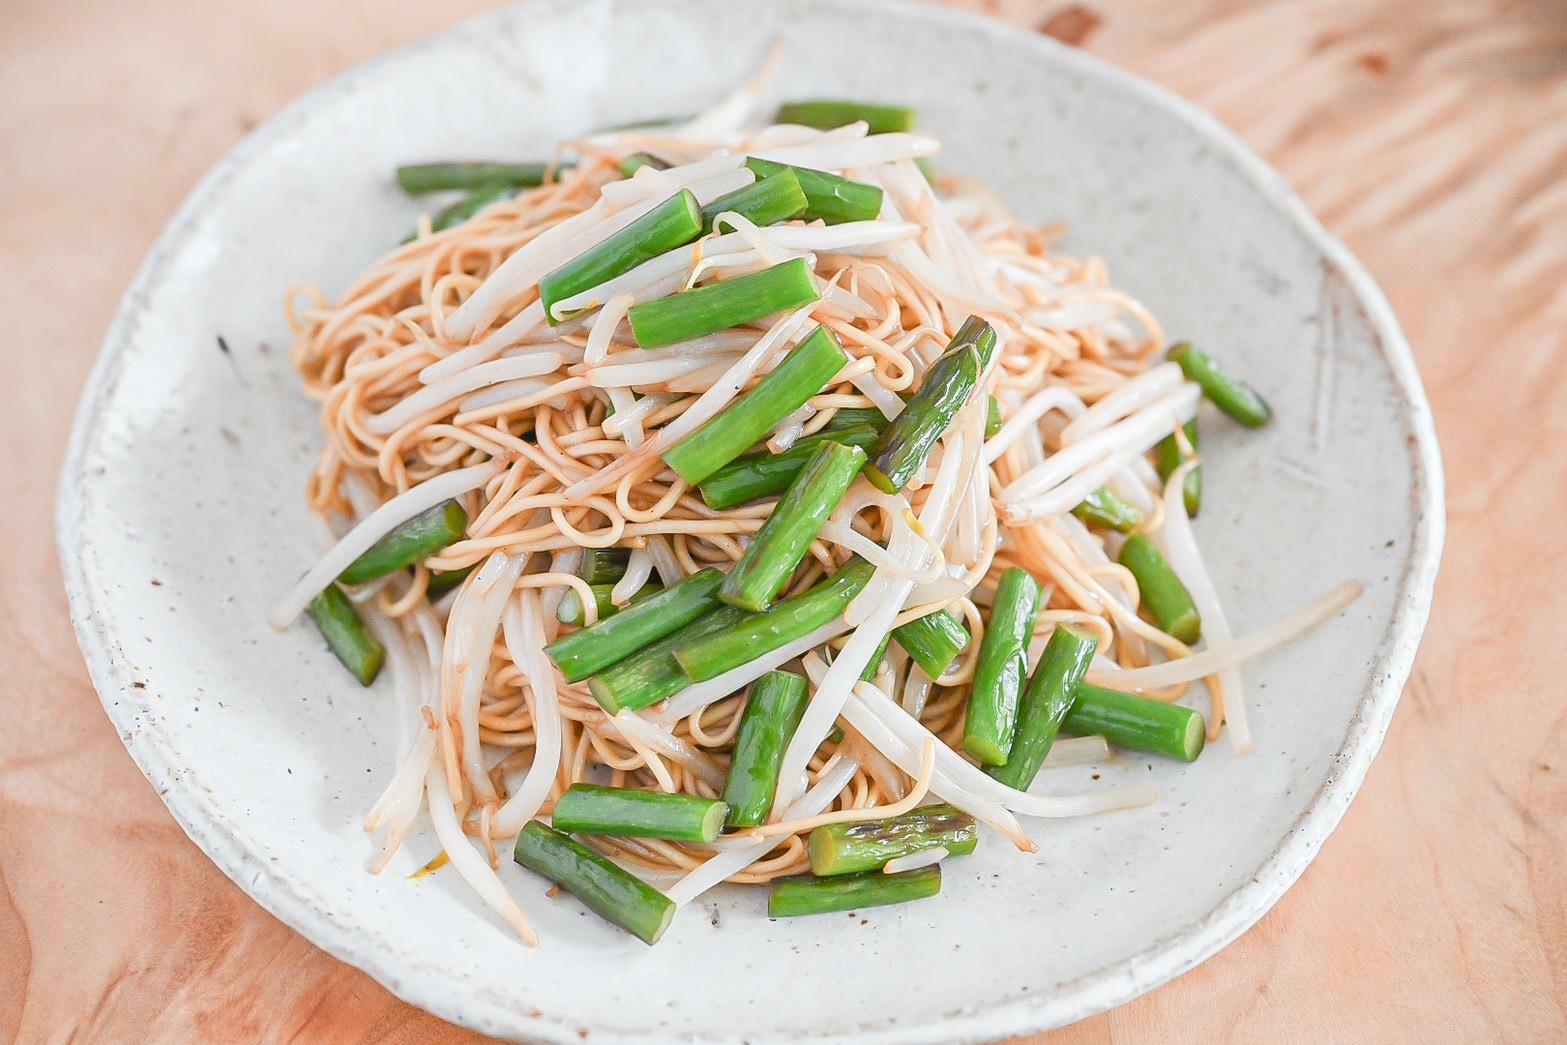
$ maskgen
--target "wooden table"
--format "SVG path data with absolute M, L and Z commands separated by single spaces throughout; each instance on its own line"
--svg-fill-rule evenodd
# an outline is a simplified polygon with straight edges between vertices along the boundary
M 1355 805 L 1306 876 L 1254 930 L 1202 967 L 1143 999 L 1048 1037 L 1051 1042 L 1118 1040 L 1567 1041 L 1567 541 L 1567 8 L 1552 0 L 1306 0 L 1250 5 L 1229 0 L 1092 2 L 1092 8 L 1026 0 L 974 4 L 1014 23 L 1067 38 L 1212 109 L 1277 166 L 1383 283 L 1408 330 L 1437 413 L 1451 491 L 1448 551 L 1426 644 L 1384 750 Z M 0 354 L 6 507 L 0 513 L 6 687 L 0 756 L 0 1039 L 435 1041 L 469 1036 L 395 999 L 363 974 L 325 955 L 253 904 L 187 841 L 120 746 L 92 691 L 69 627 L 50 531 L 55 477 L 77 395 L 117 299 L 158 230 L 200 174 L 252 126 L 298 94 L 357 62 L 491 5 L 482 0 L 272 0 L 260 4 L 9 1 L 0 6 L 0 314 L 17 319 Z

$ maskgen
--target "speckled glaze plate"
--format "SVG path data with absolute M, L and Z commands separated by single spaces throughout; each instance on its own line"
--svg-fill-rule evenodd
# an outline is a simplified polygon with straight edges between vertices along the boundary
M 372 62 L 326 85 L 266 123 L 215 168 L 174 218 L 124 299 L 82 403 L 62 481 L 57 532 L 76 629 L 104 704 L 130 751 L 186 831 L 239 886 L 297 930 L 405 998 L 450 1020 L 501 1036 L 552 1042 L 975 1041 L 1063 1024 L 1127 1000 L 1195 966 L 1254 923 L 1301 873 L 1341 817 L 1382 740 L 1426 619 L 1443 532 L 1442 479 L 1431 419 L 1407 345 L 1380 291 L 1272 173 L 1211 118 L 1145 83 L 1053 42 L 936 8 L 867 0 L 752 3 L 729 0 L 538 0 L 498 12 Z M 1025 857 L 991 836 L 974 857 L 951 863 L 939 899 L 859 915 L 769 922 L 761 893 L 729 887 L 683 913 L 661 944 L 650 950 L 508 864 L 503 874 L 545 939 L 537 951 L 523 949 L 451 873 L 408 878 L 438 847 L 428 831 L 412 838 L 388 874 L 369 876 L 361 821 L 395 759 L 384 689 L 358 690 L 305 625 L 279 636 L 265 624 L 270 605 L 313 554 L 302 489 L 319 440 L 315 411 L 295 390 L 281 299 L 297 280 L 337 292 L 412 225 L 417 209 L 390 181 L 395 163 L 453 156 L 533 157 L 583 128 L 705 107 L 742 78 L 778 37 L 791 41 L 778 93 L 876 97 L 913 103 L 947 147 L 941 166 L 988 179 L 1024 218 L 1069 223 L 1069 251 L 1096 255 L 1176 333 L 1215 347 L 1273 400 L 1278 422 L 1257 434 L 1215 424 L 1205 434 L 1207 499 L 1197 529 L 1235 624 L 1255 628 L 1350 576 L 1366 582 L 1366 594 L 1337 619 L 1249 669 L 1257 752 L 1241 760 L 1221 742 L 1190 767 L 1123 756 L 1102 766 L 1057 770 L 1050 785 L 1068 791 L 1145 780 L 1162 794 L 1155 807 L 1078 821 L 1033 823 L 1041 851 Z

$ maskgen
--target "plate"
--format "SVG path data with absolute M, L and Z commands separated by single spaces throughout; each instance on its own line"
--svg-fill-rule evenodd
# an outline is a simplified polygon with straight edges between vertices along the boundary
M 481 18 L 352 70 L 269 120 L 216 167 L 176 215 L 123 300 L 81 406 L 62 480 L 57 529 L 75 626 L 101 698 L 131 753 L 192 839 L 254 899 L 319 945 L 439 1016 L 493 1034 L 548 1042 L 785 1041 L 951 1042 L 987 1039 L 1067 1023 L 1126 1000 L 1194 966 L 1253 924 L 1299 875 L 1340 818 L 1377 750 L 1409 669 L 1429 605 L 1443 530 L 1441 471 L 1430 416 L 1411 357 L 1383 295 L 1275 176 L 1210 117 L 1137 79 L 1051 41 L 941 9 L 862 0 L 759 4 L 712 0 L 536 0 Z M 908 101 L 946 145 L 942 168 L 987 178 L 1025 219 L 1069 223 L 1068 251 L 1103 255 L 1117 279 L 1176 331 L 1231 359 L 1274 403 L 1278 422 L 1258 433 L 1213 425 L 1198 532 L 1237 627 L 1258 627 L 1349 576 L 1366 582 L 1366 594 L 1337 619 L 1250 669 L 1257 752 L 1241 760 L 1221 742 L 1191 768 L 1130 757 L 1054 772 L 1063 792 L 1146 780 L 1162 794 L 1156 807 L 1079 821 L 1034 822 L 1040 853 L 1016 854 L 994 838 L 951 868 L 939 900 L 845 917 L 767 921 L 761 891 L 727 888 L 685 911 L 659 946 L 647 949 L 508 863 L 504 877 L 537 924 L 545 945 L 523 949 L 449 871 L 414 881 L 408 873 L 439 850 L 428 830 L 412 838 L 386 875 L 365 873 L 371 845 L 359 824 L 394 762 L 386 685 L 365 693 L 348 681 L 307 625 L 276 635 L 265 623 L 270 606 L 313 554 L 302 489 L 320 439 L 314 410 L 295 388 L 281 298 L 296 280 L 337 291 L 412 226 L 418 208 L 389 179 L 396 163 L 453 156 L 538 157 L 582 129 L 704 107 L 745 77 L 777 38 L 790 42 L 777 92 Z

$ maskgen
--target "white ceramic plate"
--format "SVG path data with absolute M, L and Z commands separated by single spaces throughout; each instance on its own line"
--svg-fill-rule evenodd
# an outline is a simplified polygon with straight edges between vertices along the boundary
M 1431 422 L 1410 354 L 1381 293 L 1267 168 L 1210 118 L 1144 83 L 1049 41 L 934 8 L 848 0 L 756 4 L 719 0 L 538 0 L 480 19 L 347 73 L 270 120 L 216 167 L 175 217 L 124 299 L 81 407 L 62 482 L 58 535 L 76 629 L 104 703 L 131 752 L 187 832 L 237 884 L 313 941 L 439 1016 L 499 1035 L 563 1042 L 840 1040 L 954 1043 L 1061 1025 L 1135 996 L 1197 964 L 1254 923 L 1300 873 L 1338 821 L 1382 740 L 1425 622 L 1443 530 L 1440 465 Z M 406 873 L 439 849 L 428 832 L 412 839 L 389 874 L 364 873 L 370 843 L 358 826 L 394 759 L 384 691 L 353 686 L 306 625 L 279 636 L 264 623 L 270 605 L 313 554 L 301 490 L 319 441 L 315 412 L 295 390 L 280 299 L 300 279 L 335 292 L 410 227 L 418 210 L 389 180 L 395 163 L 453 156 L 542 157 L 558 138 L 595 126 L 706 106 L 743 77 L 778 36 L 793 40 L 778 93 L 877 97 L 912 102 L 947 146 L 942 167 L 987 178 L 1027 219 L 1068 221 L 1071 250 L 1105 256 L 1117 281 L 1152 307 L 1173 333 L 1207 344 L 1251 378 L 1276 405 L 1277 423 L 1257 434 L 1215 422 L 1205 432 L 1207 501 L 1197 527 L 1236 624 L 1256 627 L 1348 576 L 1366 581 L 1367 594 L 1338 619 L 1249 671 L 1257 753 L 1240 760 L 1221 742 L 1192 767 L 1129 757 L 1052 776 L 1064 791 L 1146 780 L 1163 796 L 1155 808 L 1072 822 L 1034 822 L 1040 853 L 1024 857 L 991 836 L 974 857 L 950 864 L 940 899 L 860 916 L 768 922 L 761 892 L 729 888 L 684 913 L 657 948 L 645 948 L 509 864 L 504 874 L 546 942 L 526 951 L 447 872 L 416 883 Z

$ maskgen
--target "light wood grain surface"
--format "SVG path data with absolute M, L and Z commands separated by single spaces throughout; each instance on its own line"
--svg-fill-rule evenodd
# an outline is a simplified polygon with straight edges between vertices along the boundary
M 1406 326 L 1434 404 L 1449 475 L 1450 533 L 1437 603 L 1416 670 L 1385 747 L 1353 808 L 1305 877 L 1255 929 L 1197 970 L 1135 1002 L 1047 1037 L 1049 1041 L 1567 1041 L 1567 310 L 1567 6 L 1560 0 L 1301 0 L 1253 5 L 1231 0 L 976 3 L 972 5 L 1029 29 L 1057 34 L 1211 108 L 1275 165 L 1381 280 Z M 252 126 L 300 93 L 359 61 L 492 5 L 480 0 L 270 0 L 260 3 L 5 0 L 0 20 L 0 315 L 14 318 L 0 347 L 4 504 L 0 511 L 0 656 L 6 687 L 0 731 L 0 1041 L 435 1041 L 471 1037 L 398 1001 L 363 974 L 328 957 L 255 906 L 187 841 L 119 744 L 93 693 L 71 634 L 50 532 L 55 477 L 76 399 L 117 299 L 159 229 L 200 174 Z

